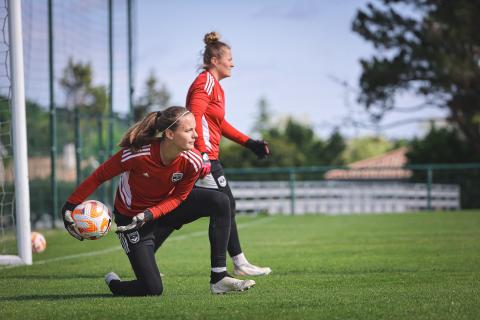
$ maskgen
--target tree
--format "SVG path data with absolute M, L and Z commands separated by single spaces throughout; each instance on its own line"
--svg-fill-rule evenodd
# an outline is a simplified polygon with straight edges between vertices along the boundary
M 342 153 L 343 153 L 346 147 L 346 143 L 344 138 L 339 131 L 336 127 L 330 136 L 327 141 L 322 151 L 322 156 L 324 160 L 323 164 L 328 165 L 343 165 L 345 162 L 342 157 Z
M 364 104 L 376 119 L 380 120 L 385 113 L 395 108 L 395 95 L 404 92 L 413 92 L 425 98 L 424 104 L 412 110 L 417 110 L 424 106 L 443 108 L 448 108 L 450 121 L 455 124 L 467 140 L 480 152 L 480 34 L 478 27 L 479 1 L 463 0 L 452 1 L 446 0 L 382 0 L 374 4 L 370 2 L 365 10 L 358 10 L 351 28 L 366 40 L 372 43 L 377 50 L 377 54 L 368 60 L 362 58 L 361 63 L 363 70 L 360 79 L 361 92 L 358 100 Z
M 92 71 L 90 63 L 81 64 L 81 62 L 75 63 L 72 58 L 69 58 L 68 63 L 63 72 L 63 76 L 60 80 L 61 87 L 65 90 L 66 96 L 66 106 L 68 110 L 72 110 L 79 106 L 85 105 L 90 90 L 92 86 Z
M 408 160 L 410 164 L 448 163 L 459 163 L 480 162 L 480 154 L 476 153 L 473 146 L 460 137 L 457 131 L 450 127 L 442 127 L 438 128 L 432 123 L 429 131 L 423 138 L 416 138 L 411 141 L 407 155 Z
M 261 136 L 261 138 L 268 142 L 271 153 L 265 160 L 258 160 L 254 154 L 249 150 L 239 145 L 223 139 L 221 146 L 220 159 L 226 167 L 236 168 L 245 167 L 292 167 L 326 165 L 338 165 L 343 163 L 341 155 L 345 147 L 345 142 L 338 130 L 334 130 L 327 141 L 318 138 L 310 125 L 297 120 L 291 117 L 272 123 L 269 112 L 267 99 L 263 97 L 259 100 L 258 107 L 258 112 L 254 123 L 253 132 Z
M 428 133 L 423 138 L 415 138 L 410 144 L 407 156 L 409 164 L 420 164 L 443 163 L 443 164 L 460 163 L 480 162 L 480 154 L 476 152 L 474 146 L 459 136 L 459 132 L 450 127 L 441 127 L 439 128 L 432 124 Z M 460 188 L 461 208 L 480 208 L 480 199 L 478 195 L 480 192 L 480 169 L 475 169 L 463 168 L 465 169 L 447 170 L 432 170 L 432 177 L 434 183 L 443 184 L 458 185 Z M 428 174 L 426 170 L 414 170 L 411 179 L 414 182 L 425 182 L 428 178 Z
M 271 121 L 268 101 L 265 97 L 261 97 L 258 103 L 258 115 L 253 127 L 253 132 L 258 134 L 262 136 L 270 127 L 270 121 Z
M 66 96 L 66 106 L 67 110 L 75 110 L 80 111 L 84 114 L 96 116 L 103 114 L 106 110 L 108 100 L 106 86 L 94 86 L 92 81 L 93 77 L 93 71 L 90 63 L 74 62 L 72 58 L 70 58 L 67 65 L 63 71 L 63 75 L 60 81 L 60 86 L 65 90 Z
M 107 92 L 105 86 L 93 86 L 93 71 L 90 63 L 75 62 L 71 57 L 67 65 L 63 71 L 63 75 L 60 81 L 61 87 L 65 90 L 66 96 L 66 109 L 65 116 L 67 121 L 60 121 L 61 125 L 57 128 L 60 138 L 56 145 L 62 146 L 68 143 L 65 138 L 71 136 L 72 128 L 64 125 L 72 121 L 72 110 L 73 112 L 73 132 L 75 143 L 75 149 L 77 176 L 77 185 L 81 181 L 81 160 L 82 156 L 88 156 L 94 153 L 98 147 L 98 140 L 95 147 L 89 148 L 81 148 L 85 141 L 91 141 L 97 137 L 98 133 L 98 129 L 97 125 L 102 123 L 102 116 L 107 110 L 106 106 L 108 101 Z M 87 121 L 82 121 L 83 116 L 89 116 Z M 91 120 L 96 119 L 93 125 Z
M 357 138 L 350 140 L 345 149 L 342 155 L 343 160 L 347 163 L 350 163 L 369 158 L 375 156 L 380 155 L 392 150 L 393 144 L 389 141 L 381 137 L 369 136 Z
M 258 160 L 254 154 L 249 150 L 238 145 L 227 141 L 222 141 L 222 150 L 220 153 L 221 161 L 228 167 L 293 167 L 342 164 L 342 160 L 341 155 L 345 147 L 345 143 L 343 138 L 338 131 L 334 131 L 327 141 L 317 138 L 312 128 L 308 125 L 289 117 L 283 125 L 278 124 L 272 124 L 269 128 L 265 128 L 263 138 L 268 141 L 271 153 L 265 160 Z
M 134 120 L 137 121 L 141 119 L 149 112 L 156 110 L 162 110 L 167 108 L 171 97 L 171 95 L 167 88 L 165 84 L 159 82 L 154 72 L 151 71 L 149 76 L 146 80 L 143 94 L 137 99 L 134 105 Z

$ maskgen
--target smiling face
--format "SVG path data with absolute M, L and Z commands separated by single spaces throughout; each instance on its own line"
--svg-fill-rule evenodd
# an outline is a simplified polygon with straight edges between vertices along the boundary
M 209 70 L 217 79 L 219 81 L 224 78 L 231 76 L 231 69 L 234 67 L 232 54 L 230 49 L 226 47 L 221 49 L 222 54 L 218 57 L 213 57 L 211 61 L 211 67 Z
M 198 136 L 195 130 L 196 125 L 194 117 L 192 113 L 188 113 L 182 117 L 178 120 L 178 125 L 174 131 L 167 129 L 167 131 L 171 131 L 169 136 L 171 137 L 171 141 L 176 147 L 182 151 L 192 150 L 194 147 L 194 143 Z

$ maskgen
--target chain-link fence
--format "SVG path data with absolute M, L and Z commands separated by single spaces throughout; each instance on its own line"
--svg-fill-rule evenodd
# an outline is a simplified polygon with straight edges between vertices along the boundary
M 134 2 L 130 0 L 22 0 L 22 14 L 24 51 L 25 83 L 27 106 L 31 216 L 33 222 L 49 225 L 53 218 L 59 219 L 59 208 L 77 183 L 87 176 L 95 167 L 115 151 L 116 145 L 129 123 L 130 106 L 132 58 L 134 33 Z M 95 196 L 109 204 L 112 199 L 112 187 L 108 185 L 97 191 Z M 52 167 L 52 158 L 55 163 Z

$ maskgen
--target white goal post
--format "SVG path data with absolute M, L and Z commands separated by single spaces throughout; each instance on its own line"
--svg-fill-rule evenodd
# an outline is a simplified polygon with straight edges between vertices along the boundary
M 14 167 L 15 200 L 16 236 L 18 252 L 18 256 L 14 255 L 0 255 L 0 264 L 32 264 L 30 212 L 28 170 L 26 119 L 24 81 L 23 54 L 22 37 L 21 6 L 19 0 L 8 0 L 8 22 L 10 49 L 11 98 L 12 120 L 13 151 Z

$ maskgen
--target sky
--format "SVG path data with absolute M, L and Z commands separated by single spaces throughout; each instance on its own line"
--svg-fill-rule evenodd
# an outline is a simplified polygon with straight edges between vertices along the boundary
M 171 94 L 171 105 L 184 105 L 188 88 L 199 72 L 204 47 L 203 38 L 208 31 L 220 32 L 223 41 L 231 46 L 235 66 L 230 77 L 220 81 L 226 95 L 226 117 L 231 124 L 247 134 L 251 133 L 259 111 L 258 105 L 261 98 L 268 102 L 270 118 L 276 123 L 289 116 L 309 124 L 319 136 L 327 138 L 336 127 L 347 137 L 381 134 L 389 138 L 410 138 L 423 135 L 427 127 L 426 122 L 399 126 L 389 126 L 413 117 L 425 119 L 445 117 L 445 112 L 437 109 L 425 109 L 414 114 L 389 113 L 380 124 L 384 129 L 354 127 L 351 120 L 366 124 L 368 118 L 365 108 L 357 103 L 358 82 L 361 72 L 359 59 L 371 57 L 375 52 L 371 45 L 350 30 L 357 9 L 366 7 L 367 0 L 346 0 L 338 1 L 316 0 L 244 0 L 240 1 L 212 0 L 197 1 L 193 0 L 169 1 L 147 0 L 134 0 L 134 59 L 135 97 L 141 96 L 147 78 L 152 71 Z M 94 85 L 108 86 L 108 4 L 101 0 L 77 0 L 73 1 L 54 1 L 54 63 L 56 106 L 63 107 L 66 102 L 65 90 L 59 84 L 68 61 L 71 57 L 76 62 L 91 63 L 94 74 Z M 48 74 L 48 14 L 46 0 L 22 0 L 23 35 L 27 98 L 49 108 Z M 127 24 L 127 6 L 125 1 L 114 1 L 114 90 L 113 107 L 116 112 L 128 113 Z M 398 106 L 409 107 L 420 103 L 421 98 L 406 94 L 398 100 Z
M 231 46 L 235 66 L 231 77 L 220 81 L 226 95 L 226 117 L 238 130 L 250 133 L 258 111 L 258 102 L 262 97 L 268 101 L 271 118 L 277 120 L 292 116 L 311 125 L 320 136 L 327 137 L 336 126 L 346 135 L 352 137 L 379 133 L 390 138 L 410 138 L 423 135 L 427 125 L 420 123 L 393 127 L 383 130 L 356 128 L 344 122 L 349 117 L 361 121 L 366 119 L 364 108 L 356 102 L 356 89 L 361 71 L 359 59 L 371 56 L 374 52 L 372 46 L 351 30 L 351 23 L 358 8 L 365 7 L 367 1 L 359 0 L 330 1 L 324 0 L 297 0 L 195 1 L 191 0 L 175 1 L 136 0 L 136 39 L 135 44 L 137 93 L 141 92 L 143 83 L 152 70 L 172 94 L 171 104 L 184 106 L 187 90 L 199 71 L 204 34 L 214 30 L 221 34 L 223 40 Z M 389 114 L 381 124 L 388 125 L 411 117 L 419 118 L 442 117 L 443 113 L 438 110 L 424 110 L 413 115 Z M 405 94 L 397 103 L 402 106 L 412 106 L 419 102 L 419 98 Z M 348 84 L 349 89 L 340 83 Z

